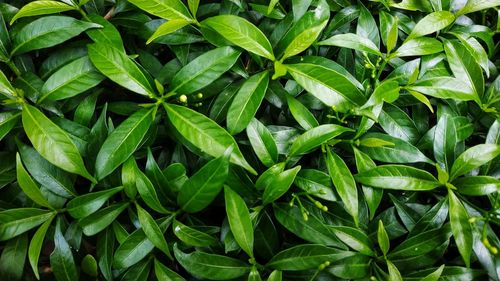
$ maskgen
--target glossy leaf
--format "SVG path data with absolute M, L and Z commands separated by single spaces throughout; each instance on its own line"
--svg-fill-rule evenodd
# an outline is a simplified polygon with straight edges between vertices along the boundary
M 242 249 L 251 257 L 253 257 L 254 236 L 254 232 L 252 223 L 248 209 L 244 200 L 235 192 L 229 187 L 225 187 L 224 192 L 226 211 L 230 227 L 235 239 Z
M 350 129 L 338 125 L 330 124 L 325 124 L 313 128 L 307 131 L 303 134 L 297 137 L 291 145 L 288 157 L 292 157 L 303 154 L 312 150 L 326 143 L 330 140 L 339 135 L 345 132 L 351 131 Z
M 426 171 L 408 166 L 398 165 L 382 165 L 384 166 L 379 166 L 367 171 L 355 175 L 355 180 L 362 184 L 379 188 L 399 190 L 418 191 L 431 190 L 439 186 L 440 184 L 436 178 Z
M 34 1 L 29 3 L 22 7 L 10 21 L 11 26 L 17 19 L 25 17 L 44 15 L 53 14 L 73 10 L 77 9 L 75 7 L 67 4 L 56 1 Z
M 450 190 L 448 194 L 450 220 L 451 228 L 455 242 L 456 242 L 458 249 L 467 267 L 471 266 L 470 265 L 470 257 L 472 253 L 472 245 L 473 241 L 472 232 L 472 227 L 469 221 L 469 216 L 464 206 L 458 197 Z

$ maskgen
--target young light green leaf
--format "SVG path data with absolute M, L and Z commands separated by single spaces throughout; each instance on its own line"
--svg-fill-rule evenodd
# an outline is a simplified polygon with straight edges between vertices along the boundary
M 386 260 L 389 273 L 389 277 L 388 281 L 403 281 L 401 274 L 397 268 L 391 261 L 387 260 Z
M 16 91 L 12 85 L 9 80 L 1 70 L 0 71 L 0 92 L 10 98 L 16 96 Z
M 76 10 L 76 7 L 63 3 L 56 1 L 33 1 L 23 6 L 15 15 L 10 22 L 11 26 L 17 19 L 25 17 L 44 15 L 59 13 L 72 10 Z
M 362 146 L 361 150 L 370 156 L 372 159 L 388 163 L 415 163 L 419 162 L 433 164 L 435 163 L 422 153 L 418 148 L 403 140 L 387 134 L 377 133 L 369 133 L 364 135 L 361 141 L 368 139 L 375 140 L 381 140 L 381 143 L 390 143 L 393 145 L 373 146 Z
M 18 32 L 14 38 L 14 47 L 10 55 L 17 55 L 34 50 L 55 46 L 68 40 L 91 28 L 99 28 L 102 26 L 96 24 L 77 20 L 71 17 L 61 16 L 45 16 L 47 17 L 42 17 L 26 25 Z
M 153 244 L 170 258 L 172 259 L 169 248 L 162 231 L 151 215 L 146 211 L 138 204 L 136 205 L 138 216 L 139 221 L 143 230 L 147 237 Z
M 347 211 L 352 217 L 357 226 L 359 222 L 358 195 L 356 184 L 352 175 L 349 169 L 342 158 L 328 148 L 327 150 L 326 161 L 327 167 L 332 181 Z
M 360 183 L 369 186 L 386 189 L 417 191 L 431 190 L 441 185 L 436 178 L 426 171 L 409 166 L 397 165 L 383 165 L 355 175 L 354 178 Z
M 96 68 L 103 74 L 116 83 L 132 91 L 145 96 L 154 97 L 156 94 L 155 88 L 150 81 L 152 81 L 148 74 L 143 71 L 138 65 L 123 52 L 111 45 L 105 43 L 99 42 L 88 45 L 88 54 L 90 59 Z
M 57 280 L 62 281 L 70 281 L 79 279 L 77 270 L 71 249 L 63 234 L 61 230 L 61 220 L 58 220 L 56 225 L 54 237 L 54 250 L 50 256 L 50 263 L 54 274 Z
M 157 16 L 168 20 L 177 19 L 183 19 L 189 21 L 193 21 L 193 20 L 188 10 L 184 4 L 179 0 L 130 0 L 129 2 L 133 4 L 139 8 L 147 12 Z
M 450 77 L 433 77 L 424 79 L 418 81 L 412 85 L 404 87 L 408 90 L 418 92 L 430 96 L 442 99 L 455 99 L 465 101 L 476 101 L 479 105 L 481 102 L 478 96 L 474 92 L 474 91 L 466 82 L 456 78 Z
M 171 92 L 178 94 L 191 94 L 201 89 L 210 84 L 231 68 L 237 61 L 241 53 L 232 47 L 227 46 L 214 49 L 206 52 L 194 59 L 178 71 L 172 79 L 170 86 Z
M 190 24 L 190 21 L 188 21 L 184 19 L 174 19 L 166 22 L 159 26 L 156 31 L 152 34 L 146 42 L 146 44 L 149 44 L 159 37 L 167 35 L 176 31 Z
M 325 124 L 313 128 L 307 131 L 303 134 L 297 137 L 292 144 L 289 153 L 288 158 L 303 154 L 316 148 L 342 133 L 351 131 L 351 129 L 337 125 L 331 124 Z
M 468 1 L 467 1 L 465 6 L 457 12 L 457 16 L 470 13 L 487 9 L 495 7 L 500 5 L 500 1 L 498 0 L 470 0 Z
M 443 271 L 445 267 L 445 265 L 443 264 L 437 269 L 433 272 L 421 279 L 420 281 L 438 281 L 440 278 Z
M 36 150 L 47 160 L 58 167 L 66 171 L 80 175 L 88 179 L 93 182 L 96 180 L 90 175 L 85 166 L 82 158 L 76 146 L 66 132 L 55 124 L 49 119 L 39 110 L 35 107 L 27 104 L 23 104 L 22 119 L 25 132 Z
M 39 205 L 45 207 L 52 208 L 47 200 L 43 195 L 38 186 L 31 177 L 25 169 L 22 163 L 18 152 L 16 155 L 16 168 L 18 185 L 29 198 Z
M 254 257 L 253 253 L 254 241 L 254 231 L 248 208 L 244 200 L 234 191 L 230 188 L 226 186 L 224 189 L 224 195 L 225 199 L 226 211 L 231 231 L 233 234 L 235 239 L 240 247 L 252 258 Z
M 318 45 L 329 46 L 334 46 L 352 49 L 363 52 L 365 52 L 380 56 L 382 55 L 380 51 L 377 47 L 372 41 L 368 39 L 352 33 L 348 33 L 342 34 L 335 35 L 325 40 L 318 43 Z
M 185 182 L 178 195 L 177 200 L 178 205 L 185 211 L 190 213 L 199 212 L 208 206 L 220 192 L 227 177 L 229 165 L 229 156 L 231 152 L 229 150 L 229 153 L 214 159 L 210 161 L 206 164 Z
M 164 104 L 169 120 L 178 132 L 189 142 L 211 156 L 218 157 L 222 156 L 227 149 L 232 146 L 234 148 L 230 158 L 231 163 L 237 164 L 254 174 L 256 174 L 255 170 L 250 166 L 243 156 L 233 137 L 225 130 L 216 123 L 204 115 L 183 106 L 168 104 Z
M 43 223 L 34 234 L 29 245 L 28 254 L 29 262 L 34 273 L 36 278 L 40 280 L 38 268 L 38 262 L 40 255 L 44 243 L 45 236 L 53 220 L 54 216 L 53 216 Z
M 465 151 L 455 160 L 451 169 L 450 175 L 450 179 L 452 180 L 459 176 L 467 173 L 487 163 L 497 157 L 500 153 L 500 145 L 492 144 L 480 144 L 470 148 Z
M 245 129 L 254 117 L 264 98 L 269 82 L 269 71 L 265 71 L 254 75 L 247 79 L 236 94 L 228 110 L 227 117 L 227 124 L 228 132 L 233 135 L 239 133 Z
M 282 272 L 278 270 L 274 270 L 269 276 L 267 280 L 268 281 L 282 281 Z
M 407 41 L 398 48 L 392 55 L 396 57 L 419 56 L 428 55 L 438 53 L 442 51 L 443 49 L 442 43 L 436 39 L 427 37 L 422 37 L 413 39 Z
M 399 19 L 384 11 L 381 11 L 379 15 L 381 37 L 383 42 L 387 49 L 387 53 L 389 53 L 393 50 L 396 45 L 398 37 L 398 27 Z
M 228 280 L 240 277 L 246 274 L 250 271 L 250 266 L 242 261 L 237 259 L 219 255 L 205 253 L 203 252 L 197 251 L 187 254 L 178 249 L 177 244 L 174 244 L 174 252 L 176 259 L 186 271 L 199 278 L 202 278 L 216 280 Z
M 268 167 L 272 166 L 277 162 L 278 158 L 278 152 L 276 143 L 270 131 L 266 127 L 266 126 L 256 119 L 254 117 L 250 122 L 246 129 L 247 136 L 254 151 L 261 162 Z
M 105 202 L 115 194 L 123 190 L 123 187 L 115 187 L 117 188 L 106 189 L 106 190 L 90 193 L 85 194 L 77 197 L 68 202 L 67 206 L 67 210 L 69 214 L 73 217 L 77 219 L 83 218 L 88 216 L 100 209 L 105 203 Z
M 38 100 L 38 104 L 45 100 L 55 101 L 70 98 L 86 91 L 98 85 L 105 77 L 99 73 L 90 61 L 88 57 L 84 56 L 64 66 L 48 78 L 41 90 L 42 95 Z
M 220 16 L 211 17 L 201 22 L 201 25 L 211 28 L 221 35 L 227 40 L 245 50 L 274 61 L 275 59 L 271 45 L 263 32 L 250 22 L 242 17 L 231 15 L 218 15 Z
M 148 109 L 141 109 L 129 117 L 118 126 L 106 139 L 98 152 L 95 164 L 96 172 L 96 176 L 99 180 L 104 178 L 111 173 L 123 163 L 137 150 L 151 125 L 153 120 L 153 113 L 155 112 L 155 108 L 150 108 Z
M 449 190 L 448 194 L 449 206 L 449 212 L 451 228 L 455 242 L 456 242 L 458 249 L 467 267 L 471 266 L 470 265 L 470 257 L 472 252 L 473 238 L 472 231 L 472 227 L 469 221 L 469 216 L 467 211 L 462 203 L 459 198 L 455 195 L 453 191 Z
M 415 26 L 410 34 L 407 38 L 406 41 L 410 40 L 414 38 L 420 37 L 439 31 L 448 26 L 454 22 L 455 18 L 454 14 L 448 11 L 437 11 L 427 15 L 418 22 Z
M 388 235 L 386 231 L 382 220 L 379 220 L 377 233 L 377 237 L 378 243 L 383 255 L 386 256 L 389 251 L 390 245 L 390 241 Z

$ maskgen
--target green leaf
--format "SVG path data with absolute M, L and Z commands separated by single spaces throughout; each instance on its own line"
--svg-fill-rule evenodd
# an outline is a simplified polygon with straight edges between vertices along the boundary
M 130 204 L 127 202 L 120 202 L 122 203 L 117 203 L 104 208 L 80 220 L 79 224 L 82 228 L 84 234 L 88 236 L 92 236 L 100 232 L 110 225 Z
M 226 211 L 231 231 L 233 233 L 234 237 L 238 244 L 250 257 L 254 257 L 253 253 L 254 241 L 254 232 L 253 227 L 248 208 L 244 200 L 234 191 L 230 188 L 226 186 L 224 189 L 224 195 L 225 199 Z
M 129 158 L 139 147 L 153 121 L 153 115 L 155 111 L 155 107 L 148 109 L 143 109 L 138 111 L 129 117 L 124 121 L 106 138 L 97 155 L 95 166 L 97 179 L 102 179 L 111 173 Z
M 373 247 L 372 243 L 367 235 L 362 231 L 356 228 L 344 226 L 330 226 L 332 231 L 340 240 L 351 248 L 365 255 L 372 256 L 374 255 Z
M 311 215 L 306 221 L 303 217 L 303 213 L 297 206 L 291 207 L 287 204 L 282 203 L 280 204 L 274 204 L 273 208 L 275 216 L 279 223 L 295 235 L 305 240 L 313 243 L 336 247 L 340 248 L 345 247 L 334 235 L 330 228 L 317 218 L 318 217 Z
M 352 49 L 363 52 L 365 52 L 380 56 L 382 55 L 380 51 L 377 47 L 372 41 L 368 39 L 352 33 L 348 33 L 342 34 L 335 35 L 325 40 L 318 43 L 318 45 L 329 46 L 334 46 Z
M 97 277 L 98 273 L 97 261 L 96 260 L 92 255 L 88 254 L 82 259 L 81 266 L 83 272 L 88 275 L 93 277 Z
M 138 65 L 123 52 L 113 46 L 106 43 L 100 42 L 88 45 L 88 54 L 91 61 L 99 71 L 111 80 L 129 90 L 145 96 L 154 97 L 156 94 L 154 87 L 151 83 L 151 79 L 148 74 L 143 71 Z
M 53 251 L 50 256 L 50 262 L 54 275 L 58 281 L 67 281 L 78 280 L 78 273 L 73 256 L 71 249 L 68 243 L 63 235 L 61 231 L 61 220 L 58 220 L 56 225 L 54 237 L 54 242 L 55 246 Z
M 173 228 L 173 232 L 177 238 L 186 244 L 190 246 L 199 247 L 208 247 L 217 244 L 217 240 L 212 236 L 204 232 L 188 226 L 183 224 L 175 219 L 172 226 Z
M 177 200 L 178 205 L 185 211 L 191 213 L 198 212 L 204 209 L 212 202 L 222 189 L 228 174 L 229 164 L 228 158 L 232 151 L 228 151 L 229 154 L 226 154 L 210 161 L 206 164 L 184 183 L 178 195 Z
M 356 184 L 352 175 L 349 169 L 342 158 L 341 158 L 335 153 L 330 150 L 332 149 L 327 149 L 326 163 L 332 181 L 345 207 L 348 212 L 353 218 L 356 225 L 358 225 L 359 221 L 358 198 L 358 194 Z
M 398 27 L 399 19 L 384 11 L 379 14 L 381 38 L 383 42 L 387 49 L 387 53 L 389 53 L 393 50 L 396 45 L 398 37 Z
M 236 94 L 228 110 L 227 117 L 227 124 L 228 132 L 233 135 L 239 133 L 245 129 L 254 117 L 264 98 L 269 82 L 269 71 L 265 71 L 254 75 L 247 79 Z
M 77 148 L 67 133 L 55 124 L 40 111 L 37 108 L 27 104 L 23 104 L 22 121 L 25 132 L 36 150 L 49 162 L 66 171 L 80 175 L 95 183 L 95 179 L 89 173 L 85 167 L 83 160 Z
M 9 52 L 9 51 L 11 47 L 11 40 L 7 28 L 5 20 L 4 21 L 5 17 L 0 12 L 0 60 L 3 61 L 8 61 L 10 57 Z M 2 12 L 5 13 L 7 16 L 7 12 Z M 1 85 L 1 81 L 0 84 Z M 1 90 L 1 86 L 0 87 Z
M 389 277 L 388 281 L 403 281 L 401 274 L 397 268 L 391 261 L 387 260 L 386 260 L 389 273 Z
M 481 68 L 474 58 L 464 45 L 457 41 L 452 41 L 448 40 L 444 42 L 444 47 L 445 51 L 448 61 L 450 67 L 455 77 L 460 80 L 468 84 L 478 98 L 479 99 L 483 96 L 484 88 L 484 79 Z
M 497 157 L 500 153 L 500 145 L 492 144 L 479 144 L 468 149 L 461 154 L 457 158 L 454 162 L 450 174 L 450 179 L 452 180 L 459 176 L 463 175 L 487 163 Z
M 289 95 L 286 96 L 287 100 L 287 103 L 289 107 L 291 113 L 295 120 L 300 124 L 303 129 L 308 130 L 309 130 L 320 125 L 314 116 L 308 109 L 307 107 L 303 105 L 303 104 L 293 97 Z
M 234 148 L 230 158 L 231 163 L 237 164 L 254 174 L 256 174 L 255 170 L 250 166 L 243 156 L 234 139 L 231 135 L 216 123 L 204 115 L 185 107 L 171 104 L 164 104 L 169 120 L 178 132 L 190 143 L 199 148 L 206 153 L 214 157 L 221 157 L 227 149 L 232 146 Z
M 308 244 L 294 246 L 282 251 L 273 257 L 265 266 L 273 269 L 294 271 L 299 270 L 315 269 L 320 265 L 328 261 L 333 263 L 351 255 L 354 253 L 331 248 L 322 245 Z
M 282 272 L 278 270 L 274 270 L 269 276 L 267 280 L 268 281 L 282 281 Z
M 11 84 L 9 80 L 1 70 L 0 71 L 0 92 L 8 96 L 6 97 L 12 97 L 16 96 L 16 91 Z
M 53 220 L 54 216 L 52 216 L 40 226 L 31 239 L 28 250 L 28 254 L 29 262 L 34 273 L 36 278 L 40 280 L 38 268 L 38 263 L 41 251 L 44 244 L 44 240 L 47 232 Z
M 90 29 L 86 31 L 87 35 L 95 42 L 104 44 L 112 46 L 119 50 L 123 53 L 125 53 L 124 45 L 120 34 L 116 27 L 106 19 L 100 16 L 95 14 L 90 14 L 92 15 L 87 15 L 86 20 L 93 22 L 102 26 L 102 28 L 94 29 Z
M 261 162 L 268 167 L 272 166 L 277 163 L 278 157 L 278 151 L 276 143 L 270 131 L 266 127 L 266 126 L 259 121 L 257 119 L 253 118 L 248 125 L 246 129 L 247 136 L 254 151 Z
M 26 25 L 18 32 L 14 38 L 14 47 L 10 55 L 17 55 L 34 50 L 55 46 L 68 40 L 91 28 L 100 28 L 100 25 L 77 20 L 71 17 L 61 16 L 45 16 L 47 17 L 42 17 Z
M 271 45 L 262 31 L 250 22 L 242 17 L 231 15 L 218 15 L 220 16 L 211 17 L 201 22 L 202 26 L 208 27 L 214 30 L 231 43 L 257 55 L 261 56 L 274 61 L 275 59 Z
M 456 196 L 453 191 L 449 190 L 448 194 L 449 206 L 449 212 L 451 228 L 455 242 L 462 257 L 467 267 L 471 266 L 470 265 L 470 258 L 472 251 L 473 238 L 472 233 L 472 227 L 469 221 L 469 216 L 467 211 L 461 201 Z
M 156 259 L 154 261 L 155 274 L 156 278 L 160 281 L 185 281 L 185 279 L 171 269 L 167 267 L 161 263 Z
M 38 186 L 31 177 L 25 169 L 22 163 L 18 152 L 16 155 L 16 168 L 18 185 L 27 196 L 36 203 L 41 206 L 52 208 L 47 200 L 43 195 Z
M 112 280 L 112 273 L 111 269 L 113 256 L 113 251 L 115 248 L 115 238 L 113 229 L 109 228 L 104 231 L 104 233 L 98 237 L 97 244 L 96 243 L 97 248 L 96 252 L 98 260 L 98 264 L 100 271 L 105 279 L 109 281 Z
M 361 140 L 368 139 L 376 139 L 381 140 L 386 143 L 391 143 L 394 145 L 388 146 L 362 146 L 361 150 L 370 156 L 372 159 L 388 163 L 416 163 L 420 162 L 425 163 L 434 164 L 434 162 L 422 153 L 419 149 L 407 142 L 403 140 L 393 136 L 385 134 L 379 133 L 368 133 L 370 134 L 365 134 Z
M 383 190 L 365 186 L 362 186 L 363 193 L 367 203 L 369 210 L 371 220 L 375 215 L 376 211 L 380 204 L 383 196 Z M 353 147 L 355 157 L 356 165 L 358 172 L 364 172 L 371 169 L 376 167 L 374 161 L 366 154 L 362 152 L 358 149 Z
M 453 181 L 453 185 L 457 187 L 459 193 L 470 196 L 481 196 L 490 194 L 496 192 L 500 189 L 500 180 L 493 177 L 485 176 L 470 176 L 458 178 Z
M 149 44 L 159 37 L 167 35 L 172 33 L 190 24 L 190 21 L 188 21 L 184 19 L 174 19 L 166 22 L 159 26 L 156 30 L 149 38 L 145 44 Z
M 78 95 L 98 85 L 105 78 L 96 69 L 90 61 L 88 57 L 85 56 L 64 66 L 48 78 L 48 79 L 43 86 L 41 92 L 42 96 L 38 100 L 38 104 L 45 100 L 53 101 L 65 99 Z
M 444 243 L 448 241 L 451 236 L 451 232 L 449 226 L 447 225 L 442 228 L 425 231 L 411 237 L 407 239 L 401 243 L 391 251 L 387 257 L 392 260 L 395 260 L 400 258 L 415 257 L 424 255 L 431 252 Z
M 451 118 L 451 116 L 447 114 L 442 114 L 436 126 L 434 137 L 434 141 L 433 145 L 434 155 L 437 162 L 445 171 L 449 171 L 451 166 L 455 159 L 455 148 L 458 141 L 457 138 L 457 134 L 455 124 Z
M 191 94 L 209 85 L 231 68 L 237 61 L 241 53 L 241 52 L 231 47 L 227 46 L 214 49 L 206 52 L 194 59 L 178 71 L 172 79 L 170 86 L 171 92 L 178 94 Z
M 303 154 L 312 150 L 324 144 L 335 137 L 345 132 L 353 131 L 351 129 L 337 125 L 331 124 L 325 124 L 313 128 L 307 131 L 303 134 L 297 137 L 291 145 L 288 157 L 290 158 L 299 155 Z
M 291 186 L 294 181 L 297 174 L 300 170 L 302 166 L 297 166 L 293 168 L 282 172 L 281 172 L 272 179 L 266 187 L 262 196 L 263 206 L 273 202 L 278 199 L 282 196 L 289 190 Z
M 436 39 L 427 37 L 421 37 L 419 38 L 411 39 L 402 44 L 392 55 L 396 57 L 419 56 L 428 55 L 438 53 L 442 51 L 443 49 L 442 43 Z
M 456 78 L 450 77 L 433 77 L 424 79 L 418 81 L 414 84 L 406 87 L 406 89 L 414 91 L 430 96 L 442 99 L 454 99 L 464 101 L 469 101 L 473 100 L 480 104 L 479 97 L 475 94 L 473 90 L 466 82 Z
M 35 16 L 52 14 L 59 13 L 72 10 L 76 10 L 76 8 L 67 4 L 56 1 L 34 1 L 29 3 L 22 7 L 10 21 L 10 26 L 19 18 Z
M 454 22 L 455 18 L 454 14 L 448 11 L 437 11 L 427 15 L 418 22 L 415 26 L 412 31 L 409 35 L 406 40 L 410 40 L 414 38 L 420 37 L 439 31 L 448 26 Z
M 431 190 L 441 185 L 437 179 L 428 172 L 413 167 L 400 165 L 382 165 L 384 166 L 379 166 L 372 169 L 358 174 L 354 176 L 357 181 L 362 184 L 378 188 L 398 190 L 419 191 Z
M 100 209 L 106 202 L 110 198 L 117 193 L 123 190 L 123 187 L 117 187 L 101 191 L 90 193 L 85 194 L 77 197 L 68 202 L 66 207 L 69 214 L 73 217 L 77 219 L 83 218 L 88 216 Z
M 136 180 L 136 187 L 142 199 L 146 204 L 149 207 L 155 211 L 162 214 L 168 214 L 171 212 L 163 206 L 153 185 L 147 176 L 139 169 L 137 165 L 134 165 L 134 172 Z
M 465 6 L 457 12 L 457 16 L 470 13 L 487 9 L 492 8 L 493 8 L 500 5 L 500 1 L 498 0 L 468 0 Z
M 138 216 L 139 221 L 144 232 L 147 238 L 158 248 L 163 252 L 170 258 L 172 259 L 169 248 L 162 231 L 151 215 L 146 211 L 138 204 L 136 204 Z
M 193 20 L 188 10 L 184 4 L 179 0 L 130 0 L 129 2 L 141 9 L 156 16 L 169 20 L 176 19 L 182 19 L 193 22 Z
M 328 106 L 333 107 L 338 111 L 345 112 L 357 106 L 362 106 L 365 102 L 365 97 L 355 84 L 347 76 L 344 72 L 321 65 L 313 63 L 299 63 L 287 65 L 288 71 L 299 85 L 300 85 L 311 94 Z
M 28 239 L 27 235 L 22 235 L 17 237 L 6 242 L 3 248 L 2 253 L 0 257 L 0 272 L 2 272 L 2 278 L 6 280 L 21 280 L 24 272 L 24 267 L 26 258 L 26 254 L 28 246 Z
M 140 261 L 153 250 L 154 246 L 151 242 L 146 236 L 142 228 L 136 230 L 125 239 L 116 250 L 114 254 L 113 261 L 113 267 L 118 269 L 127 268 L 132 266 Z M 166 219 L 161 219 L 157 221 L 157 222 L 163 234 L 167 229 L 172 221 L 173 217 L 174 216 L 170 216 Z
M 54 212 L 46 210 L 31 208 L 15 208 L 6 210 L 0 212 L 0 241 L 4 241 L 10 239 L 27 231 L 43 223 L 51 218 L 54 214 Z
M 390 241 L 388 235 L 386 231 L 382 220 L 379 220 L 377 234 L 377 239 L 379 246 L 382 251 L 383 255 L 386 256 L 389 251 L 390 245 Z
M 373 106 L 375 106 L 384 102 L 388 103 L 392 103 L 398 99 L 399 95 L 401 89 L 397 81 L 390 79 L 383 81 L 377 86 L 367 102 L 360 108 L 362 109 L 367 108 Z
M 437 269 L 433 272 L 428 275 L 420 280 L 421 281 L 438 281 L 441 276 L 442 273 L 444 268 L 445 268 L 445 265 L 443 264 Z
M 178 249 L 177 244 L 174 244 L 174 251 L 176 259 L 186 271 L 199 278 L 203 278 L 213 280 L 228 280 L 240 277 L 246 274 L 250 271 L 250 266 L 240 260 L 224 256 L 206 253 L 197 251 L 187 254 Z
M 282 62 L 287 58 L 301 53 L 314 43 L 328 22 L 330 14 L 329 7 L 325 0 L 323 0 L 318 2 L 316 9 L 307 12 L 288 30 L 277 44 L 275 48 L 278 59 L 280 57 Z
M 12 112 L 2 112 L 4 113 L 0 113 L 0 140 L 1 140 L 6 136 L 7 136 L 12 129 L 18 124 L 21 116 L 21 112 L 16 113 Z

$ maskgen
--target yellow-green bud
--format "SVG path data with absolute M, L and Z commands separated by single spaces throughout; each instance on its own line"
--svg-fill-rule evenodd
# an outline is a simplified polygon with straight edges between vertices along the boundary
M 321 209 L 323 210 L 321 211 L 327 212 L 328 211 L 328 207 L 327 206 L 323 206 Z
M 328 265 L 329 267 L 331 263 L 328 261 L 327 261 L 323 264 L 327 267 Z
M 197 98 L 199 99 L 203 98 L 203 94 L 201 92 L 197 94 Z
M 323 264 L 322 264 L 318 266 L 318 270 L 320 270 L 320 271 L 325 269 L 325 265 Z
M 188 99 L 186 95 L 182 95 L 179 97 L 179 101 L 182 103 L 186 103 Z
M 303 212 L 302 214 L 304 221 L 308 221 L 308 217 L 307 213 Z

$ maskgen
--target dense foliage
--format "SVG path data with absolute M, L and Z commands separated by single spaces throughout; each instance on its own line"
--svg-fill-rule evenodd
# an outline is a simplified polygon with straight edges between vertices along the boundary
M 426 280 L 500 280 L 499 238 L 500 212 L 500 89 L 499 0 L 290 0 L 224 0 L 220 1 L 178 0 L 89 0 L 31 1 L 0 1 L 0 280 L 251 280 Z

